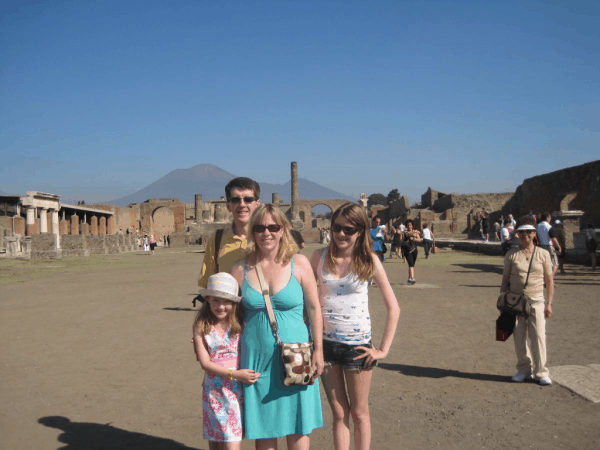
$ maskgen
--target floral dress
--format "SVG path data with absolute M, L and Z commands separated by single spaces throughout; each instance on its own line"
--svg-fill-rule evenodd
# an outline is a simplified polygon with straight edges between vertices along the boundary
M 221 442 L 231 442 L 242 441 L 242 421 L 241 417 L 242 389 L 240 382 L 219 376 L 206 373 L 203 384 L 203 393 L 202 398 L 204 431 L 203 436 L 205 440 Z M 211 326 L 211 333 L 202 335 L 209 351 L 211 361 L 223 367 L 235 369 L 238 367 L 238 357 L 239 335 L 231 336 L 230 329 L 222 336 Z

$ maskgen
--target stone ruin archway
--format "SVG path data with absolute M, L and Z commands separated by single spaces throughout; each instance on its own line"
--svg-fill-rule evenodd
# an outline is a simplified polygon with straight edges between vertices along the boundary
M 317 227 L 313 220 L 312 213 L 313 208 L 320 205 L 323 205 L 327 207 L 333 212 L 343 204 L 350 203 L 346 200 L 338 199 L 328 200 L 321 199 L 317 200 L 299 200 L 299 216 L 302 220 L 304 224 L 304 229 L 312 229 Z
M 157 241 L 162 240 L 164 236 L 168 235 L 176 231 L 175 224 L 175 215 L 172 209 L 164 206 L 161 206 L 153 210 L 152 215 L 152 233 Z
M 321 228 L 330 226 L 330 218 L 334 211 L 327 205 L 321 203 L 314 206 L 311 211 L 310 222 L 309 228 Z

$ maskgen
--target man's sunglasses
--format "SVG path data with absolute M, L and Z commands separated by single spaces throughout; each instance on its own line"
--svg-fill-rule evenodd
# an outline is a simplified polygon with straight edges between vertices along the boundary
M 246 196 L 244 197 L 230 197 L 227 201 L 234 204 L 239 204 L 243 201 L 247 204 L 251 203 L 257 200 L 256 197 L 250 196 Z
M 345 235 L 349 236 L 353 235 L 362 229 L 358 228 L 345 226 L 342 226 L 336 223 L 334 223 L 333 225 L 332 223 L 332 228 L 333 232 L 338 233 L 342 231 L 343 231 Z
M 282 226 L 278 224 L 264 225 L 257 224 L 253 225 L 252 230 L 255 233 L 263 233 L 267 230 L 272 233 L 276 233 L 280 231 L 282 227 Z

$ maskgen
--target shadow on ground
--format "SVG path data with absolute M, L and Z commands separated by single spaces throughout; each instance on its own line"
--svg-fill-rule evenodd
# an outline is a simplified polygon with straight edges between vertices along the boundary
M 64 432 L 58 436 L 58 441 L 66 445 L 60 450 L 89 450 L 112 449 L 145 450 L 197 450 L 172 440 L 129 431 L 113 427 L 109 424 L 102 424 L 79 422 L 73 422 L 68 418 L 60 416 L 49 416 L 40 418 L 38 422 L 48 427 L 60 429 Z
M 471 373 L 454 370 L 443 369 L 430 367 L 415 366 L 399 364 L 379 363 L 378 367 L 386 370 L 397 371 L 402 374 L 407 376 L 418 377 L 432 378 L 436 379 L 448 377 L 462 378 L 483 381 L 506 382 L 511 382 L 511 376 L 506 376 L 477 373 Z
M 502 274 L 503 272 L 503 266 L 498 266 L 497 264 L 491 265 L 493 264 L 475 264 L 462 263 L 458 264 L 454 264 L 452 265 L 472 270 L 476 270 L 487 273 L 491 273 Z M 466 273 L 468 271 L 463 271 Z M 462 271 L 457 271 L 460 272 Z

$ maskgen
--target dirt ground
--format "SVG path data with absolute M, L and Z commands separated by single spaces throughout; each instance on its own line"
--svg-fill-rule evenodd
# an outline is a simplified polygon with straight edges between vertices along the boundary
M 0 261 L 0 339 L 1 345 L 0 448 L 9 450 L 52 449 L 208 449 L 207 442 L 202 440 L 201 409 L 202 370 L 194 357 L 190 340 L 194 312 L 190 302 L 197 292 L 196 279 L 203 256 L 199 249 L 159 249 L 154 256 L 135 253 L 44 261 Z M 509 381 L 516 369 L 512 337 L 506 343 L 495 342 L 495 303 L 501 276 L 501 258 L 447 250 L 425 260 L 421 252 L 416 269 L 416 286 L 406 286 L 407 266 L 395 259 L 384 264 L 403 312 L 390 355 L 375 370 L 370 398 L 373 432 L 372 449 L 519 449 L 600 449 L 600 404 L 594 404 L 558 385 L 543 388 L 533 383 L 514 384 Z M 554 316 L 547 324 L 549 366 L 600 364 L 600 273 L 591 273 L 587 267 L 566 265 L 567 275 L 557 275 Z M 333 449 L 330 409 L 322 392 L 324 427 L 311 434 L 311 449 Z M 385 318 L 383 304 L 378 288 L 371 288 L 370 299 L 375 345 L 379 342 Z M 243 449 L 254 448 L 252 441 L 244 441 Z M 307 255 L 318 246 L 305 248 Z

